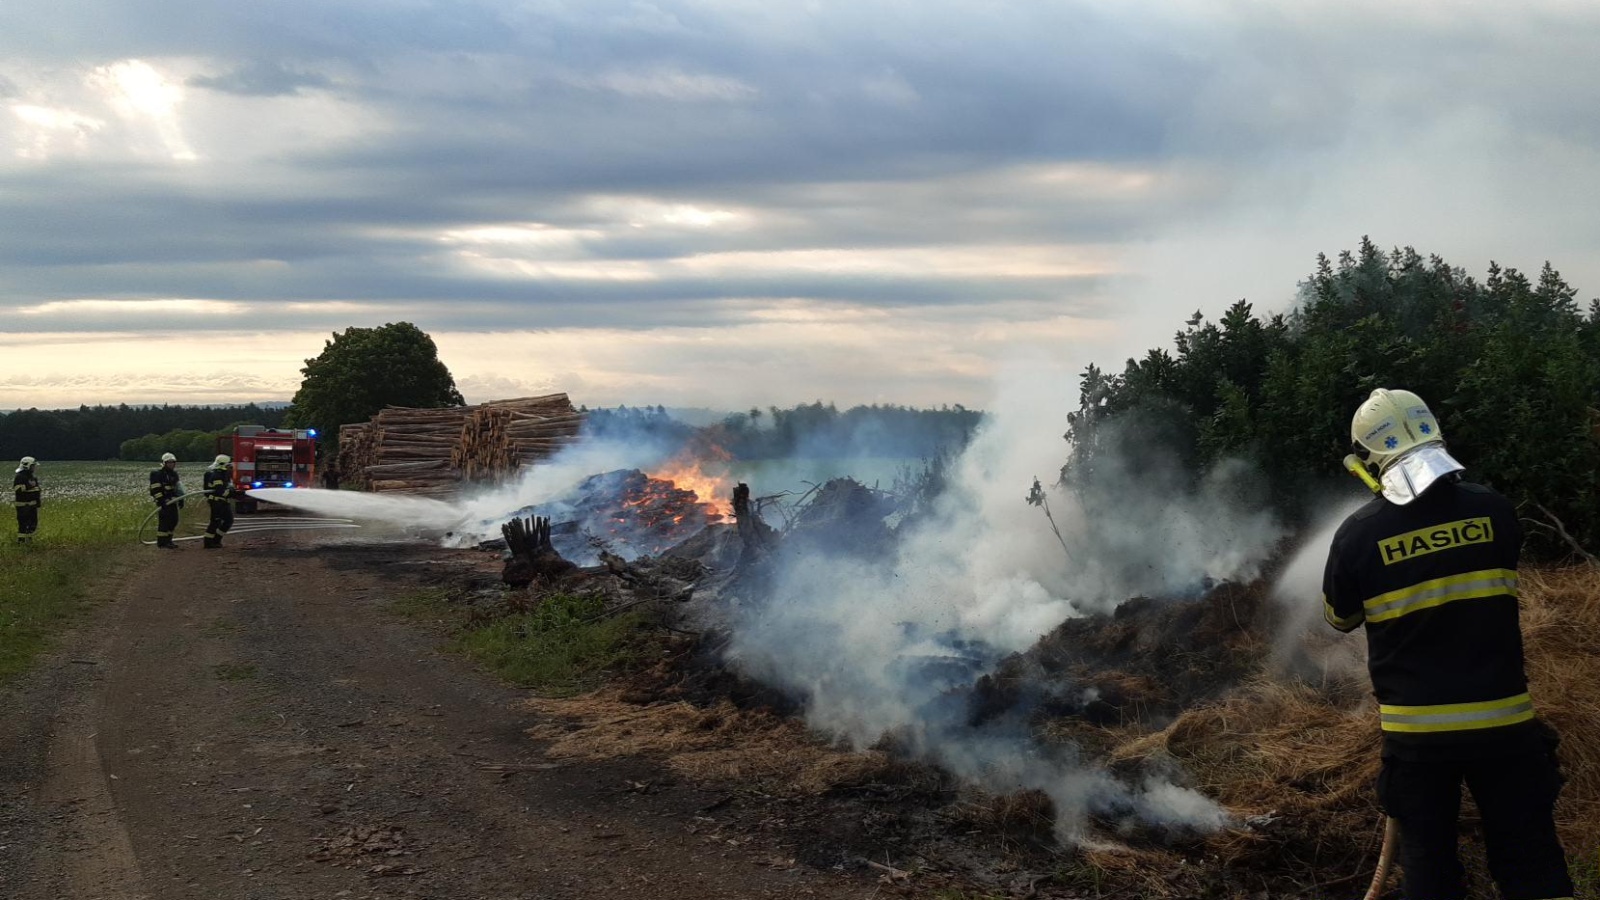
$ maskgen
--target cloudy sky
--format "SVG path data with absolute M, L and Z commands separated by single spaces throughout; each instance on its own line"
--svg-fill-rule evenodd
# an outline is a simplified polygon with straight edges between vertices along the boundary
M 1285 309 L 1319 251 L 1333 255 L 1369 234 L 1381 246 L 1412 245 L 1480 275 L 1491 260 L 1534 271 L 1548 258 L 1587 298 L 1600 292 L 1600 3 L 1339 0 L 795 0 L 288 0 L 240 5 L 190 0 L 5 0 L 0 15 L 0 408 L 107 402 L 228 402 L 288 398 L 332 331 L 406 320 L 431 333 L 469 402 L 563 389 L 577 402 L 741 407 L 814 401 L 985 404 L 996 366 L 1022 356 L 1112 365 L 1161 343 L 1197 308 L 1214 316 L 1242 296 L 1263 309 Z

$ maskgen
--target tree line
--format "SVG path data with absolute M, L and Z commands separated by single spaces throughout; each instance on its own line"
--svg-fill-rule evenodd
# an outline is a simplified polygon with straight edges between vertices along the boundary
M 796 458 L 876 457 L 931 458 L 963 448 L 981 420 L 983 413 L 958 405 L 923 409 L 894 405 L 860 405 L 840 411 L 835 404 L 818 401 L 785 409 L 774 406 L 730 414 L 719 422 L 697 428 L 672 418 L 662 406 L 588 410 L 587 432 L 596 436 L 625 438 L 647 437 L 671 446 L 697 441 L 713 444 L 735 458 L 745 460 Z
M 0 459 L 14 460 L 26 455 L 46 460 L 157 459 L 162 452 L 172 452 L 184 461 L 210 460 L 216 452 L 215 436 L 229 433 L 236 424 L 257 424 L 275 428 L 285 422 L 286 409 L 266 408 L 253 404 L 228 406 L 128 406 L 81 406 L 76 409 L 54 410 L 25 409 L 0 414 Z
M 1155 461 L 1140 455 L 1162 454 L 1194 476 L 1225 458 L 1247 458 L 1265 474 L 1269 502 L 1303 522 L 1318 498 L 1317 479 L 1341 478 L 1341 460 L 1350 448 L 1349 422 L 1357 406 L 1375 387 L 1404 388 L 1418 393 L 1437 414 L 1451 451 L 1468 467 L 1467 477 L 1495 487 L 1520 505 L 1536 546 L 1558 552 L 1557 521 L 1589 548 L 1600 538 L 1600 408 L 1600 300 L 1580 309 L 1575 289 L 1547 262 L 1536 278 L 1492 262 L 1481 281 L 1434 255 L 1424 257 L 1411 247 L 1384 252 L 1364 237 L 1357 251 L 1339 253 L 1337 263 L 1320 254 L 1291 311 L 1262 318 L 1242 299 L 1213 323 L 1197 311 L 1176 334 L 1173 348 L 1153 349 L 1115 374 L 1090 365 L 1081 376 L 1079 408 L 1066 416 L 1071 455 L 1062 470 L 1062 483 L 1088 491 L 1115 472 Z

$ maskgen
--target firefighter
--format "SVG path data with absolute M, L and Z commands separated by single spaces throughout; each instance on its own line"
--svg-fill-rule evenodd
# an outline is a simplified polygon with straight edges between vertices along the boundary
M 156 547 L 168 549 L 179 549 L 173 539 L 179 520 L 183 493 L 179 475 L 176 469 L 177 459 L 173 453 L 163 453 L 159 467 L 151 471 L 149 491 L 158 508 Z
M 36 474 L 37 462 L 32 456 L 26 456 L 21 459 L 14 478 L 14 501 L 16 512 L 18 533 L 16 542 L 25 544 L 30 542 L 37 528 L 39 508 L 42 504 L 42 491 Z
M 233 483 L 231 457 L 219 454 L 203 476 L 203 489 L 209 505 L 210 517 L 203 544 L 208 550 L 222 547 L 222 538 L 232 526 L 234 519 L 232 504 L 238 493 Z
M 1396 821 L 1407 897 L 1458 900 L 1466 896 L 1464 872 L 1457 853 L 1460 787 L 1465 782 L 1480 811 L 1490 873 L 1507 900 L 1572 897 L 1574 889 L 1554 826 L 1554 805 L 1563 780 L 1555 757 L 1556 734 L 1537 719 L 1527 686 L 1517 600 L 1521 529 L 1513 505 L 1499 493 L 1461 479 L 1462 465 L 1446 451 L 1437 419 L 1416 393 L 1378 388 L 1352 417 L 1353 450 L 1377 480 L 1380 495 L 1346 519 L 1333 538 L 1323 584 L 1324 616 L 1333 627 L 1346 633 L 1365 624 L 1370 678 L 1380 706 L 1383 757 L 1377 795 L 1387 814 Z

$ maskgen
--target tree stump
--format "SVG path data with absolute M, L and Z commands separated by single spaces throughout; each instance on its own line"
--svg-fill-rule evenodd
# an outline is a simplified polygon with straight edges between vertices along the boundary
M 551 523 L 548 517 L 531 517 L 526 519 L 516 518 L 502 526 L 502 534 L 512 555 L 503 568 L 501 581 L 515 588 L 525 588 L 536 579 L 559 577 L 577 568 L 574 564 L 560 556 L 551 543 Z

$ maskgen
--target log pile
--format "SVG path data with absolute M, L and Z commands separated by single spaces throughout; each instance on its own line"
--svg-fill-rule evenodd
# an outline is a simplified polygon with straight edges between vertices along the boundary
M 364 467 L 373 454 L 372 440 L 376 432 L 370 428 L 370 423 L 342 424 L 339 429 L 339 450 L 335 466 L 342 485 L 359 490 L 368 490 L 368 485 Z
M 573 407 L 565 393 L 493 402 L 478 405 L 432 409 L 387 407 L 366 423 L 341 426 L 338 469 L 345 486 L 375 492 L 398 492 L 434 496 L 455 494 L 469 483 L 502 481 L 515 475 L 519 468 L 545 460 L 578 438 L 585 417 Z
M 584 416 L 573 408 L 565 393 L 538 397 L 490 402 L 473 408 L 467 416 L 451 461 L 469 481 L 500 481 L 514 475 L 519 468 L 545 460 L 576 439 L 583 425 Z
M 452 453 L 459 440 L 468 408 L 456 407 L 431 409 L 388 407 L 378 413 L 369 423 L 377 432 L 374 451 L 364 468 L 368 490 L 376 492 L 396 491 L 425 495 L 454 494 L 460 487 L 461 473 L 451 462 Z

